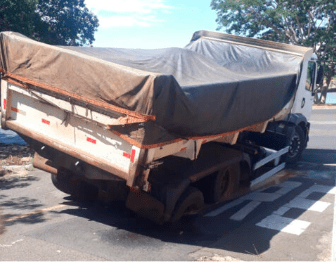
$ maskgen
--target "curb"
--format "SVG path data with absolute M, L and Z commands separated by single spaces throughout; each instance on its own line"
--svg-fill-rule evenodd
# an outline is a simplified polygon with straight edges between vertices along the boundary
M 320 105 L 313 105 L 312 108 L 314 110 L 329 109 L 336 109 L 336 104 L 322 104 Z
M 26 169 L 33 168 L 33 166 L 31 165 L 11 165 L 9 166 L 2 166 L 3 169 L 13 171 L 20 169 Z
M 23 169 L 24 170 L 33 170 L 33 165 L 31 164 L 27 165 L 14 165 L 6 166 L 2 166 L 2 171 L 6 171 L 10 174 L 21 173 Z

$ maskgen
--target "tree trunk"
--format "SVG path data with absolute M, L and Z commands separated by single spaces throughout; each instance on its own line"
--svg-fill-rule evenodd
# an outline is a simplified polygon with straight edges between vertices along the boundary
M 326 80 L 326 86 L 323 86 L 321 89 L 321 94 L 319 102 L 321 104 L 325 104 L 326 102 L 327 95 L 327 91 L 331 82 L 332 78 L 332 76 L 331 75 L 327 75 Z
M 321 91 L 323 86 L 323 81 L 322 84 L 317 84 L 318 88 L 316 90 L 314 97 L 314 104 L 318 104 L 320 103 L 320 99 L 317 91 Z

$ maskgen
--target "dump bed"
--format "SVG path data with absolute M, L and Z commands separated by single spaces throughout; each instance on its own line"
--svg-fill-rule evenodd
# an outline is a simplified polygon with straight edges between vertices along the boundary
M 156 160 L 169 155 L 180 156 L 195 159 L 203 143 L 214 140 L 234 144 L 240 132 L 244 130 L 263 131 L 269 121 L 285 107 L 293 97 L 298 84 L 300 73 L 300 65 L 311 49 L 298 52 L 285 52 L 283 47 L 272 48 L 254 45 L 260 53 L 248 53 L 232 43 L 230 48 L 225 51 L 227 60 L 243 63 L 238 57 L 246 58 L 245 71 L 239 72 L 224 65 L 196 49 L 192 48 L 201 38 L 194 38 L 186 49 L 175 48 L 155 50 L 135 50 L 82 47 L 60 47 L 43 44 L 11 32 L 2 32 L 0 36 L 0 70 L 3 74 L 1 85 L 2 125 L 21 134 L 112 174 L 126 180 L 128 185 L 132 186 L 146 179 L 146 174 Z M 287 44 L 287 51 L 292 48 Z

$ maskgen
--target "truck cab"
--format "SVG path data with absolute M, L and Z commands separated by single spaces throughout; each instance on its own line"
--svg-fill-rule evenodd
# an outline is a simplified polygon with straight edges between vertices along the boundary
M 316 89 L 316 85 L 321 82 L 323 75 L 323 69 L 317 71 L 317 58 L 314 53 L 310 58 L 303 61 L 300 77 L 295 95 L 295 96 L 287 107 L 290 108 L 290 113 L 281 118 L 269 123 L 264 134 L 256 133 L 248 133 L 245 138 L 259 145 L 274 149 L 279 150 L 289 145 L 289 150 L 285 161 L 290 164 L 295 164 L 299 159 L 304 150 L 307 146 L 309 139 L 309 134 L 310 126 L 309 119 L 311 115 Z
M 301 84 L 299 86 L 294 103 L 292 109 L 292 113 L 299 114 L 303 115 L 308 120 L 310 119 L 316 88 L 317 74 L 316 76 L 317 70 L 317 58 L 314 53 L 310 60 L 305 62 L 303 68 L 308 69 L 302 73 Z

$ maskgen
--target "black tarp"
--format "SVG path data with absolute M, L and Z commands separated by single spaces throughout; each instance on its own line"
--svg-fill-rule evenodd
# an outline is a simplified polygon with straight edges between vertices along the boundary
M 4 32 L 0 34 L 0 68 L 3 72 L 12 74 L 19 79 L 31 81 L 53 87 L 88 99 L 113 105 L 132 112 L 144 115 L 154 115 L 156 119 L 154 123 L 171 133 L 180 137 L 209 136 L 237 130 L 268 120 L 281 110 L 289 101 L 295 92 L 297 80 L 303 56 L 241 45 L 229 44 L 219 41 L 200 38 L 194 38 L 186 48 L 172 48 L 152 50 L 81 47 L 59 47 L 36 42 L 16 33 Z M 165 137 L 151 137 L 150 144 L 164 141 Z

